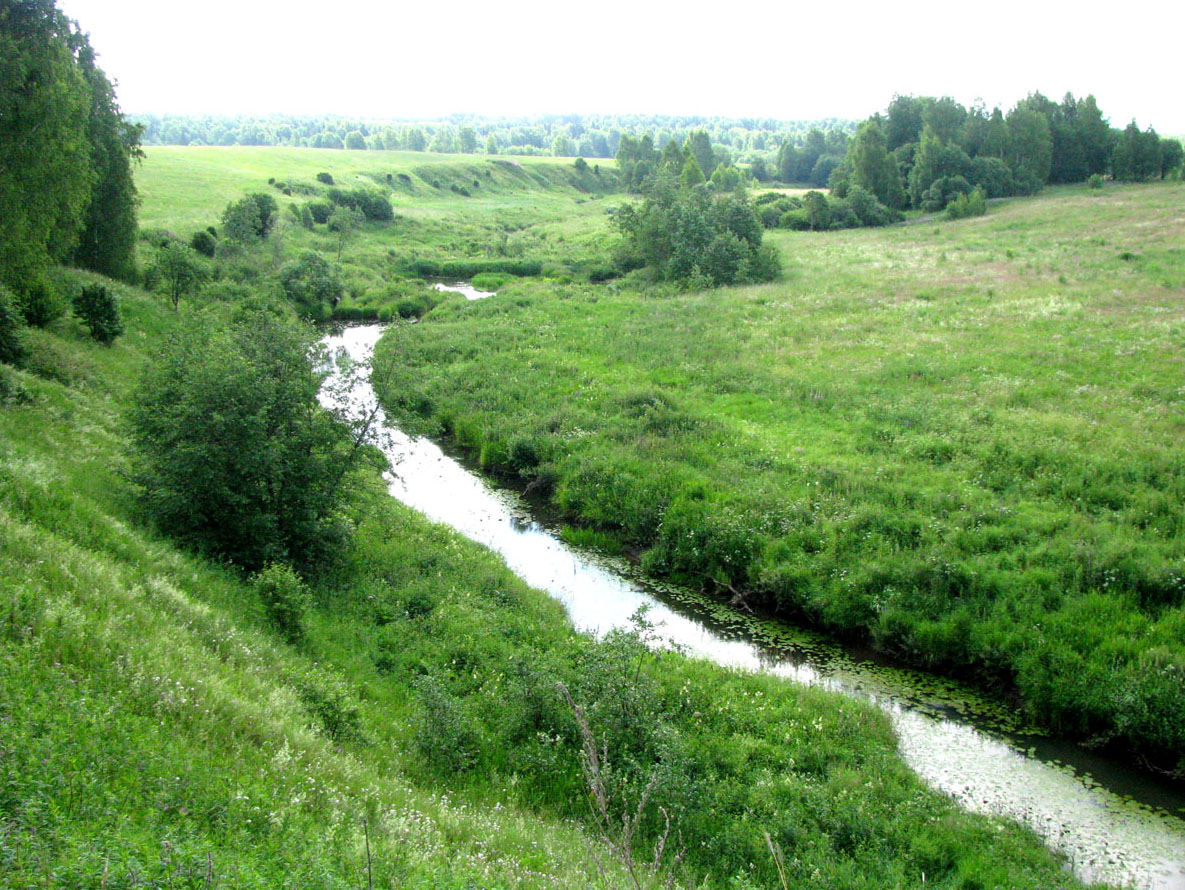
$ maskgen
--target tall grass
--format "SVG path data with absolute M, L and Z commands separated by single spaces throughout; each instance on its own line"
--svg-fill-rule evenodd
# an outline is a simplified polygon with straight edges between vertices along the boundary
M 568 516 L 642 548 L 648 569 L 871 642 L 880 649 L 933 669 L 960 673 L 1021 700 L 1028 711 L 1054 729 L 1102 744 L 1121 743 L 1162 765 L 1185 769 L 1185 533 L 1179 506 L 1185 494 L 1179 361 L 1185 265 L 1180 184 L 1155 184 L 1099 193 L 1076 187 L 1002 205 L 985 218 L 860 232 L 774 235 L 789 270 L 780 284 L 681 294 L 513 282 L 486 304 L 442 306 L 416 329 L 392 331 L 378 353 L 390 383 L 383 398 L 405 423 L 469 447 L 489 469 L 527 478 Z
M 1018 827 L 958 812 L 950 801 L 923 788 L 900 760 L 884 717 L 858 703 L 646 649 L 637 634 L 619 634 L 600 644 L 574 634 L 556 603 L 519 582 L 490 554 L 389 500 L 377 475 L 349 509 L 355 544 L 334 571 L 315 581 L 299 637 L 276 630 L 253 580 L 185 553 L 141 525 L 120 470 L 128 454 L 121 415 L 138 369 L 175 321 L 162 302 L 123 288 L 128 334 L 109 349 L 97 346 L 75 322 L 62 321 L 35 345 L 82 370 L 66 376 L 4 369 L 11 394 L 0 407 L 0 854 L 6 886 L 185 887 L 433 887 L 586 887 L 602 874 L 607 887 L 625 885 L 623 865 L 597 851 L 580 764 L 581 730 L 555 684 L 563 681 L 609 753 L 606 781 L 617 801 L 634 800 L 641 782 L 671 817 L 687 854 L 673 879 L 686 886 L 771 887 L 776 873 L 763 836 L 774 835 L 800 887 L 893 887 L 926 882 L 956 888 L 969 876 L 998 887 L 1073 886 L 1052 855 Z M 652 844 L 663 826 L 653 818 L 639 826 L 638 845 Z

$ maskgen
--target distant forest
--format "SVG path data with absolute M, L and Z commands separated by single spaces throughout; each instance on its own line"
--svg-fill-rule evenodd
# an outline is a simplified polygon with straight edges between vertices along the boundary
M 524 118 L 490 118 L 475 116 L 454 116 L 435 121 L 367 120 L 331 116 L 193 117 L 178 115 L 139 115 L 135 120 L 144 127 L 143 142 L 147 145 L 278 145 L 335 149 L 362 149 L 600 158 L 615 158 L 623 135 L 650 135 L 660 149 L 672 140 L 681 144 L 696 131 L 704 131 L 716 147 L 728 152 L 730 159 L 747 162 L 757 157 L 773 158 L 785 140 L 804 144 L 810 132 L 833 133 L 832 141 L 854 133 L 858 122 L 831 118 L 818 121 L 789 121 L 766 118 L 735 118 L 692 116 L 634 115 L 549 115 Z
M 1068 93 L 1059 103 L 1034 92 L 1006 112 L 977 105 L 968 108 L 948 97 L 894 96 L 886 110 L 862 122 L 834 118 L 818 121 L 659 115 L 551 115 L 523 118 L 494 118 L 458 115 L 434 121 L 366 120 L 334 116 L 196 117 L 177 115 L 136 116 L 145 145 L 275 145 L 332 149 L 426 151 L 446 153 L 616 158 L 637 172 L 635 186 L 640 186 L 669 144 L 693 150 L 706 180 L 718 166 L 736 166 L 749 180 L 831 186 L 842 197 L 851 186 L 863 187 L 888 208 L 945 207 L 957 195 L 980 188 L 987 198 L 1034 193 L 1047 183 L 1084 182 L 1094 175 L 1132 181 L 1173 176 L 1182 166 L 1182 145 L 1132 121 L 1123 130 L 1112 127 L 1092 95 L 1080 100 Z

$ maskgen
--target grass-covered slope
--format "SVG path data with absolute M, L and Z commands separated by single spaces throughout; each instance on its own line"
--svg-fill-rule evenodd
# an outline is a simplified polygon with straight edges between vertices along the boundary
M 657 297 L 600 288 L 511 285 L 487 303 L 444 306 L 417 328 L 392 331 L 379 347 L 380 362 L 392 375 L 385 400 L 407 420 L 472 447 L 487 467 L 534 479 L 573 520 L 600 526 L 645 549 L 647 566 L 705 586 L 744 592 L 749 602 L 869 639 L 882 649 L 937 669 L 953 669 L 1018 696 L 1029 711 L 1056 729 L 1104 742 L 1118 740 L 1171 764 L 1185 758 L 1185 451 L 1181 356 L 1185 333 L 1185 189 L 1168 184 L 1051 191 L 1036 199 L 1003 203 L 983 218 L 844 233 L 771 234 L 787 262 L 785 280 L 766 286 Z
M 491 555 L 387 499 L 375 476 L 349 507 L 355 544 L 315 585 L 316 606 L 303 641 L 291 646 L 269 627 L 250 581 L 183 552 L 143 527 L 123 471 L 129 460 L 122 416 L 139 369 L 174 322 L 159 301 L 120 287 L 129 332 L 110 349 L 94 345 L 70 319 L 28 337 L 32 371 L 0 367 L 0 841 L 5 886 L 321 888 L 332 887 L 540 887 L 632 886 L 594 827 L 579 763 L 581 731 L 555 684 L 565 683 L 610 753 L 604 777 L 614 812 L 652 786 L 638 856 L 661 829 L 660 804 L 674 822 L 665 868 L 680 846 L 687 851 L 676 877 L 687 886 L 778 887 L 765 833 L 784 851 L 792 887 L 861 887 L 942 886 L 1055 887 L 1074 883 L 1033 837 L 1012 825 L 961 813 L 947 799 L 925 790 L 900 760 L 884 716 L 856 702 L 647 650 L 628 634 L 599 644 L 573 634 L 556 603 L 520 583 Z
M 136 182 L 143 198 L 142 229 L 165 229 L 187 240 L 197 230 L 220 225 L 225 206 L 251 191 L 271 194 L 281 206 L 285 243 L 337 253 L 337 238 L 322 226 L 307 233 L 289 219 L 286 207 L 324 201 L 330 189 L 368 189 L 382 194 L 393 205 L 393 221 L 365 224 L 363 235 L 347 243 L 343 259 L 376 273 L 390 264 L 481 260 L 493 264 L 518 260 L 538 266 L 563 257 L 549 272 L 562 275 L 570 264 L 589 264 L 601 257 L 601 233 L 606 227 L 605 196 L 618 188 L 616 167 L 611 161 L 580 171 L 569 161 L 546 158 L 506 158 L 478 155 L 437 155 L 419 152 L 330 151 L 311 149 L 177 147 L 151 147 L 138 173 Z M 318 174 L 329 174 L 332 184 L 317 180 Z

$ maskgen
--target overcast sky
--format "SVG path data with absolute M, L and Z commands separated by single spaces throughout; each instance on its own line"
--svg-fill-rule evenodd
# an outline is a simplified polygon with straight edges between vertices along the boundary
M 58 6 L 89 32 L 105 72 L 118 81 L 118 97 L 126 112 L 222 113 L 328 113 L 379 118 L 435 117 L 455 112 L 489 115 L 624 112 L 776 117 L 781 119 L 862 118 L 885 107 L 894 92 L 952 96 L 964 103 L 1009 106 L 1033 90 L 1055 97 L 1093 93 L 1114 126 L 1134 119 L 1163 133 L 1185 134 L 1185 88 L 1181 62 L 1185 4 L 1175 0 L 1099 4 L 1005 0 L 998 2 L 768 2 L 688 4 L 642 0 L 456 2 L 217 0 L 59 0 Z

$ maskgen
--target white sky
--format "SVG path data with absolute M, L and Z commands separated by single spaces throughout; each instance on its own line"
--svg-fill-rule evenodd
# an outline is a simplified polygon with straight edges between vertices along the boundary
M 1124 126 L 1132 118 L 1165 134 L 1185 134 L 1185 81 L 1181 76 L 1185 5 L 1178 0 L 1089 3 L 1006 0 L 995 2 L 826 2 L 822 0 L 700 5 L 648 0 L 456 2 L 216 0 L 59 0 L 58 6 L 87 30 L 126 112 L 222 113 L 327 113 L 378 118 L 433 118 L 453 112 L 492 115 L 637 112 L 772 117 L 781 119 L 862 118 L 885 108 L 894 92 L 952 96 L 967 105 L 978 99 L 1007 108 L 1034 89 L 1058 100 L 1068 90 L 1080 97 L 1092 92 L 1113 125 Z

